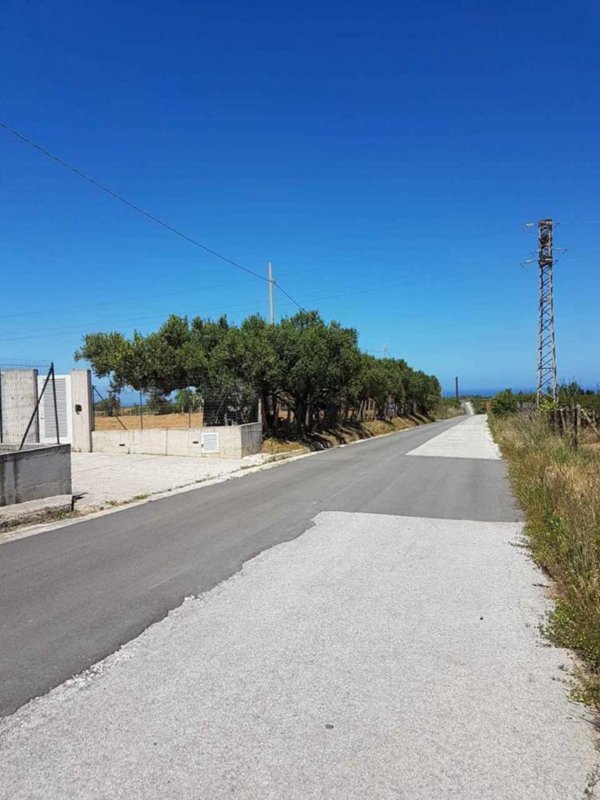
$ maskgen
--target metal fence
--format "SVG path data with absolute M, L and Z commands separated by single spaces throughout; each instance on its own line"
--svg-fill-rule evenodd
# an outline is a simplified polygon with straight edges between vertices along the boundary
M 61 423 L 57 399 L 57 388 L 56 377 L 53 363 L 0 362 L 0 444 L 6 449 L 22 449 L 27 446 L 60 442 Z
M 259 408 L 257 396 L 253 391 L 238 383 L 205 383 L 201 385 L 184 385 L 178 388 L 158 383 L 141 390 L 127 386 L 114 390 L 97 385 L 93 386 L 94 404 L 94 430 L 170 428 L 178 429 L 242 424 L 259 420 Z

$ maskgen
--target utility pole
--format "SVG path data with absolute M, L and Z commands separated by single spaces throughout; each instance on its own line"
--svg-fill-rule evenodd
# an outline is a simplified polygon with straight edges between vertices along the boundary
M 539 305 L 537 386 L 536 398 L 538 407 L 546 400 L 557 401 L 557 376 L 554 309 L 553 296 L 553 219 L 543 219 L 538 222 Z
M 455 377 L 455 397 L 458 402 L 459 399 L 459 378 L 457 377 Z
M 270 323 L 274 324 L 275 320 L 274 311 L 274 282 L 273 278 L 272 265 L 270 261 L 268 264 L 268 272 L 269 294 L 269 305 Z

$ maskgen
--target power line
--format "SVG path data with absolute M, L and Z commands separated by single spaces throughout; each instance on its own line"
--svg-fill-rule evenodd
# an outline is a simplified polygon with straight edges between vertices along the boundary
M 50 337 L 55 338 L 63 338 L 81 332 L 82 327 L 82 323 L 74 325 L 35 329 L 24 335 L 10 336 L 6 336 L 2 333 L 2 342 L 13 341 L 26 341 L 32 339 L 46 338 Z M 146 322 L 165 322 L 168 316 L 159 312 L 147 315 L 122 319 L 115 322 L 104 322 L 88 323 L 88 328 L 97 327 L 112 328 L 110 329 L 121 328 L 126 329 L 134 327 L 137 323 Z M 244 305 L 229 308 L 227 312 L 247 312 L 255 310 L 255 306 Z M 193 315 L 186 314 L 176 315 L 179 316 L 186 316 L 193 319 Z
M 263 281 L 269 281 L 264 276 L 223 255 L 217 251 L 201 243 L 132 202 L 53 153 L 43 146 L 33 141 L 22 133 L 14 129 L 4 122 L 0 120 L 0 126 L 19 140 L 40 152 L 63 167 L 138 213 L 172 233 L 197 247 L 234 267 Z M 275 285 L 301 309 L 301 305 L 277 284 Z
M 65 326 L 35 329 L 29 333 L 15 336 L 6 336 L 2 332 L 2 341 L 20 341 L 47 337 L 52 336 L 53 338 L 67 336 L 81 331 L 83 323 Z M 386 282 L 366 289 L 346 291 L 347 292 L 320 293 L 309 295 L 308 300 L 318 302 L 346 297 L 377 293 L 381 291 L 388 291 L 390 287 L 397 285 L 404 285 L 397 282 Z M 114 327 L 123 326 L 130 327 L 137 322 L 159 321 L 167 319 L 165 314 L 156 312 L 149 315 L 112 321 L 101 321 L 90 323 L 84 323 L 89 327 L 93 326 Z M 244 305 L 227 308 L 223 313 L 227 314 L 237 312 L 255 311 L 256 305 Z M 195 315 L 181 312 L 182 316 L 192 317 Z
M 110 307 L 127 303 L 137 303 L 170 297 L 189 297 L 190 289 L 177 291 L 154 293 L 142 296 L 129 296 L 121 299 L 91 303 L 83 303 L 77 302 L 77 310 L 86 309 Z M 341 298 L 356 295 L 362 295 L 406 285 L 406 279 L 395 281 L 387 281 L 376 283 L 371 288 L 341 292 L 337 291 L 324 294 L 310 295 L 306 299 L 320 301 Z M 63 313 L 68 313 L 73 317 L 73 306 L 58 306 L 56 307 L 42 307 L 12 314 L 1 314 L 0 324 L 6 320 L 32 316 Z M 211 290 L 228 287 L 228 283 L 210 285 Z M 294 303 L 296 302 L 284 291 L 273 280 L 273 284 Z M 295 276 L 308 273 L 312 274 L 313 270 L 305 270 L 300 272 L 294 271 Z
M 275 281 L 273 281 L 273 285 L 292 302 L 301 310 L 303 310 L 302 306 L 286 291 Z
M 82 309 L 104 307 L 111 307 L 119 304 L 128 303 L 137 303 L 150 300 L 161 299 L 167 297 L 189 297 L 190 293 L 190 288 L 184 290 L 180 290 L 173 292 L 159 292 L 137 297 L 133 296 L 129 296 L 122 299 L 90 303 L 82 303 L 77 300 L 77 308 Z M 5 320 L 31 316 L 37 316 L 45 314 L 67 312 L 72 313 L 73 310 L 72 306 L 50 307 L 45 306 L 12 314 L 1 314 L 0 323 Z M 299 275 L 314 274 L 314 268 L 302 270 L 294 270 L 294 278 Z M 217 289 L 229 287 L 230 283 L 210 284 L 210 291 Z
M 189 297 L 190 289 L 173 292 L 156 293 L 139 297 L 128 297 L 117 300 L 106 301 L 95 303 L 77 303 L 78 309 L 84 308 L 96 308 L 126 303 L 138 303 L 143 301 L 159 299 L 159 298 L 184 296 Z M 50 314 L 66 312 L 72 312 L 72 306 L 65 306 L 50 308 L 46 307 L 18 313 L 14 314 L 2 314 L 2 320 L 11 319 L 29 316 L 38 316 L 44 314 Z M 219 284 L 218 287 L 212 284 L 211 288 L 225 288 L 229 284 Z
M 353 296 L 373 294 L 382 291 L 387 291 L 397 285 L 404 285 L 403 282 L 385 282 L 366 289 L 354 290 L 344 292 L 320 293 L 307 296 L 309 301 L 320 302 Z M 3 332 L 0 332 L 3 341 L 10 341 L 25 340 L 33 338 L 43 338 L 49 335 L 57 335 L 75 333 L 81 330 L 82 323 L 74 325 L 35 329 L 31 332 L 36 335 L 29 334 L 6 337 Z M 110 320 L 91 323 L 84 323 L 88 325 L 107 326 L 130 325 L 137 321 L 162 320 L 166 319 L 165 313 L 155 313 L 148 315 L 111 322 Z M 256 309 L 255 305 L 245 305 L 227 308 L 222 312 L 225 314 L 242 311 L 252 311 Z M 68 307 L 63 309 L 55 309 L 52 311 L 69 311 Z M 194 316 L 193 314 L 181 312 L 181 314 L 190 317 Z M 130 298 L 131 302 L 135 302 L 136 298 Z M 153 299 L 154 295 L 148 298 Z M 383 352 L 380 348 L 379 352 Z

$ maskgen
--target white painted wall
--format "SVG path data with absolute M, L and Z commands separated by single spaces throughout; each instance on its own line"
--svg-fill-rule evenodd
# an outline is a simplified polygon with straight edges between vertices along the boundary
M 245 425 L 235 426 L 221 426 L 185 429 L 160 429 L 91 431 L 92 451 L 107 453 L 123 453 L 182 456 L 234 458 L 240 458 L 260 452 L 262 441 L 262 423 L 250 423 Z M 203 434 L 217 434 L 219 451 L 215 452 L 208 446 L 215 436 L 205 437 L 203 443 Z

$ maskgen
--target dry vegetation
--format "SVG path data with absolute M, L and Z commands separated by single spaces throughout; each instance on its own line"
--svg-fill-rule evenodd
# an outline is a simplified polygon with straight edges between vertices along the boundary
M 438 403 L 436 408 L 434 414 L 436 420 L 445 420 L 454 418 L 460 416 L 464 413 L 462 407 L 461 403 L 453 398 L 441 398 Z
M 503 418 L 493 417 L 491 422 L 494 434 L 507 460 L 515 493 L 526 514 L 526 529 L 535 561 L 556 581 L 557 602 L 547 630 L 555 642 L 576 652 L 588 669 L 582 675 L 582 697 L 600 709 L 600 455 L 596 449 L 584 444 L 575 450 L 569 440 L 551 432 L 543 416 L 510 415 Z
M 271 454 L 288 452 L 299 449 L 310 450 L 322 450 L 359 440 L 371 438 L 394 432 L 411 428 L 432 421 L 423 415 L 408 415 L 401 417 L 396 417 L 390 420 L 375 420 L 341 425 L 336 428 L 317 431 L 300 438 L 284 437 L 267 437 L 263 443 L 262 452 Z
M 138 430 L 142 427 L 146 429 L 179 429 L 193 427 L 202 427 L 203 423 L 202 413 L 198 412 L 191 413 L 147 414 L 141 415 L 130 413 L 124 413 L 128 410 L 124 409 L 118 416 L 103 416 L 96 413 L 94 424 L 96 430 Z

